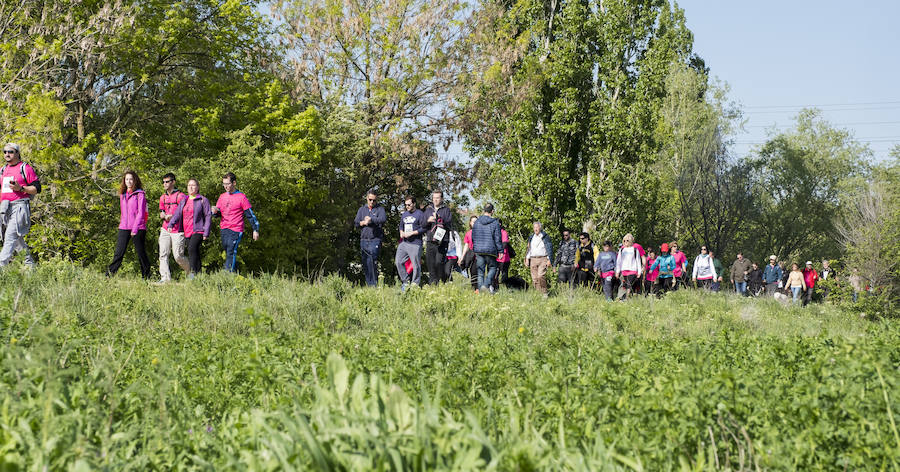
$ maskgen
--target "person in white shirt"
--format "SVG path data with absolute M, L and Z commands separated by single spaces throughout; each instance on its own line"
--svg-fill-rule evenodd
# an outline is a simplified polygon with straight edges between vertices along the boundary
M 713 263 L 713 259 L 709 254 L 708 249 L 705 245 L 701 247 L 701 252 L 695 260 L 693 267 L 692 279 L 697 287 L 700 288 L 710 289 L 712 282 L 719 278 Z
M 548 292 L 548 284 L 546 278 L 547 270 L 552 266 L 553 254 L 552 242 L 549 236 L 542 230 L 542 224 L 539 222 L 533 222 L 533 234 L 529 239 L 526 250 L 525 261 L 525 266 L 530 269 L 533 284 L 535 288 L 546 296 Z
M 643 272 L 644 266 L 644 262 L 643 257 L 639 249 L 634 243 L 634 239 L 633 235 L 629 233 L 624 236 L 622 246 L 619 251 L 616 262 L 616 277 L 622 282 L 622 299 L 628 298 L 632 293 L 635 284 Z

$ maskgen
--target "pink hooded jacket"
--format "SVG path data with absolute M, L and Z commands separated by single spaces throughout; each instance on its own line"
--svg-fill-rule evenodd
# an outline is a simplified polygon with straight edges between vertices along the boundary
M 136 235 L 139 230 L 146 230 L 146 225 L 148 217 L 147 203 L 143 189 L 138 189 L 132 192 L 120 194 L 120 223 L 117 229 L 124 230 L 130 230 L 132 235 Z

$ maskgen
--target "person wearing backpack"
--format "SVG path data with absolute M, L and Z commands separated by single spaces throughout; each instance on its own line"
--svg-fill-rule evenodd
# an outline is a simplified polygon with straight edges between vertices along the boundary
M 595 264 L 600 255 L 600 250 L 591 240 L 589 233 L 583 231 L 579 236 L 579 241 L 580 245 L 575 255 L 575 285 L 589 287 L 594 280 Z
M 159 216 L 162 221 L 158 240 L 159 248 L 159 261 L 160 283 L 165 283 L 171 281 L 171 274 L 168 262 L 170 254 L 174 256 L 175 261 L 182 267 L 186 274 L 190 273 L 190 267 L 185 252 L 186 238 L 182 223 L 173 223 L 172 219 L 175 212 L 187 198 L 187 195 L 176 188 L 176 176 L 170 172 L 163 176 L 163 182 L 164 191 L 159 200 Z
M 146 251 L 146 227 L 148 216 L 147 203 L 141 181 L 137 173 L 132 170 L 124 172 L 119 188 L 120 212 L 120 222 L 117 233 L 117 240 L 113 260 L 108 267 L 107 276 L 115 275 L 121 266 L 128 242 L 133 240 L 134 247 L 139 261 L 142 277 L 148 280 L 150 276 L 150 263 Z
M 31 226 L 31 198 L 41 191 L 40 181 L 32 167 L 21 160 L 21 149 L 19 145 L 14 143 L 7 143 L 3 149 L 5 163 L 2 170 L 2 187 L 0 203 L 0 234 L 3 238 L 2 250 L 0 250 L 0 268 L 8 265 L 16 252 L 24 252 L 26 266 L 33 267 L 35 263 L 25 240 Z

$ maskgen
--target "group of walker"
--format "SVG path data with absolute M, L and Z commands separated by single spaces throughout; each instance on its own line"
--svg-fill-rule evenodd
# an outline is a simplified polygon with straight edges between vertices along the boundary
M 706 245 L 701 246 L 699 255 L 690 263 L 675 241 L 660 244 L 658 253 L 654 248 L 647 250 L 636 242 L 632 234 L 626 234 L 617 248 L 608 240 L 597 246 L 587 232 L 580 233 L 576 242 L 569 230 L 562 231 L 562 240 L 554 256 L 554 244 L 540 222 L 533 222 L 533 232 L 527 240 L 523 263 L 530 272 L 532 287 L 546 295 L 549 289 L 547 273 L 554 271 L 561 286 L 585 286 L 601 288 L 607 299 L 624 299 L 638 293 L 658 296 L 685 286 L 691 286 L 712 291 L 721 291 L 724 273 L 721 263 Z M 399 242 L 394 259 L 402 291 L 422 283 L 421 253 L 424 245 L 430 284 L 446 282 L 454 271 L 467 271 L 473 288 L 476 292 L 494 293 L 500 285 L 517 286 L 507 274 L 515 253 L 500 219 L 494 217 L 494 205 L 485 205 L 482 214 L 469 217 L 469 228 L 462 239 L 454 229 L 451 210 L 445 205 L 443 192 L 435 190 L 428 205 L 423 209 L 418 208 L 415 196 L 406 197 L 398 229 Z M 777 297 L 789 291 L 796 302 L 803 296 L 804 306 L 811 301 L 814 287 L 820 276 L 809 260 L 803 272 L 794 263 L 794 271 L 787 275 L 775 262 L 777 258 L 771 255 L 771 264 L 763 270 L 739 253 L 731 268 L 730 281 L 738 294 L 755 297 L 764 293 Z M 371 189 L 366 196 L 366 203 L 358 210 L 354 224 L 360 231 L 362 266 L 367 285 L 376 286 L 378 281 L 377 260 L 385 234 L 383 226 L 387 220 L 385 209 L 378 203 L 377 193 Z M 835 276 L 828 263 L 824 261 L 821 277 Z
M 474 291 L 494 293 L 501 284 L 513 284 L 507 273 L 516 253 L 500 220 L 494 217 L 494 205 L 486 204 L 481 215 L 469 218 L 469 229 L 461 239 L 453 227 L 453 214 L 440 190 L 434 190 L 425 210 L 418 208 L 415 197 L 406 197 L 398 228 L 399 241 L 394 260 L 403 291 L 421 284 L 423 244 L 430 284 L 446 282 L 454 271 L 467 270 Z M 533 234 L 528 238 L 523 263 L 530 272 L 534 289 L 548 294 L 547 272 L 555 270 L 559 284 L 601 287 L 607 299 L 626 298 L 637 292 L 658 295 L 687 284 L 689 263 L 675 241 L 647 251 L 627 233 L 615 251 L 610 240 L 596 246 L 587 232 L 579 233 L 577 243 L 567 229 L 562 232 L 562 240 L 554 258 L 553 241 L 539 222 L 533 223 Z M 253 240 L 259 239 L 259 222 L 246 195 L 237 190 L 237 177 L 231 171 L 222 176 L 223 191 L 214 206 L 203 196 L 197 179 L 188 179 L 186 194 L 177 189 L 176 176 L 170 172 L 162 177 L 163 192 L 159 200 L 159 270 L 162 283 L 170 281 L 169 256 L 173 256 L 191 280 L 201 272 L 202 246 L 210 235 L 213 218 L 220 218 L 220 236 L 225 255 L 224 271 L 236 272 L 238 247 L 244 232 L 245 220 L 251 224 Z M 3 238 L 0 267 L 7 266 L 16 252 L 23 252 L 26 266 L 35 264 L 24 238 L 31 226 L 31 201 L 41 190 L 41 182 L 33 167 L 22 161 L 20 145 L 8 143 L 3 147 L 4 161 L 0 199 L 0 234 Z M 739 254 L 731 269 L 731 281 L 737 293 L 756 296 L 765 293 L 776 297 L 790 294 L 796 303 L 802 296 L 804 306 L 811 301 L 816 281 L 835 276 L 826 260 L 819 274 L 808 260 L 802 272 L 797 264 L 787 273 L 773 254 L 763 270 Z M 143 278 L 150 278 L 151 271 L 146 249 L 148 205 L 141 179 L 134 170 L 123 173 L 118 189 L 120 216 L 113 259 L 106 272 L 113 276 L 120 268 L 129 242 L 133 242 Z M 377 260 L 385 234 L 386 214 L 374 190 L 370 190 L 353 223 L 360 231 L 362 267 L 367 285 L 374 286 L 378 282 Z M 694 261 L 690 281 L 697 287 L 718 291 L 723 280 L 721 264 L 704 244 Z M 855 298 L 863 283 L 856 272 L 850 279 Z

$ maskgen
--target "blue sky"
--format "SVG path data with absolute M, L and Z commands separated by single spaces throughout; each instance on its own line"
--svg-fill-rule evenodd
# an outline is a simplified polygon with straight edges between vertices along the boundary
M 743 105 L 746 121 L 745 132 L 735 136 L 735 151 L 741 156 L 765 140 L 772 126 L 788 130 L 801 106 L 818 106 L 832 125 L 850 130 L 860 142 L 868 143 L 877 159 L 884 158 L 892 147 L 900 144 L 900 29 L 896 26 L 900 15 L 900 1 L 835 1 L 759 0 L 751 2 L 696 0 L 682 0 L 677 3 L 685 10 L 688 27 L 694 32 L 694 51 L 706 60 L 710 74 L 731 85 L 731 98 Z

